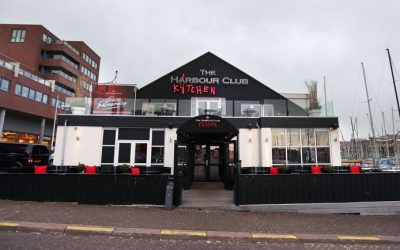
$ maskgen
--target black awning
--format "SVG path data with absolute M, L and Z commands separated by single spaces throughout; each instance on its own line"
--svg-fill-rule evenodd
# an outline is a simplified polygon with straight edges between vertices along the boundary
M 230 141 L 233 137 L 237 136 L 239 132 L 237 128 L 234 126 L 227 120 L 221 117 L 213 115 L 201 115 L 190 119 L 187 121 L 177 130 L 177 134 L 183 139 L 198 142 L 226 141 Z

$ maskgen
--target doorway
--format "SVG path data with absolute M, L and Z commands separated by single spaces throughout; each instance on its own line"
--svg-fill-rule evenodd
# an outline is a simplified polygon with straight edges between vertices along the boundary
M 220 170 L 221 163 L 220 152 L 220 145 L 200 144 L 194 144 L 194 176 L 193 181 L 221 181 Z

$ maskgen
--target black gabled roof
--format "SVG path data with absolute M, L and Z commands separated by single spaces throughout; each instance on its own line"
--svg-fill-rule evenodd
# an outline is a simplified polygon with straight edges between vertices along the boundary
M 246 100 L 275 99 L 288 100 L 286 98 L 257 80 L 246 73 L 227 62 L 210 52 L 208 52 L 189 62 L 167 74 L 152 82 L 137 91 L 137 98 L 152 99 L 188 99 L 198 95 L 178 94 L 173 92 L 173 83 L 171 83 L 171 76 L 182 76 L 183 73 L 188 77 L 203 77 L 200 73 L 200 69 L 216 70 L 217 76 L 219 78 L 228 77 L 234 79 L 248 79 L 248 85 L 227 85 L 220 83 L 219 85 L 215 85 L 216 89 L 216 93 L 215 97 L 224 97 L 227 99 Z M 212 94 L 206 93 L 197 97 L 214 97 Z

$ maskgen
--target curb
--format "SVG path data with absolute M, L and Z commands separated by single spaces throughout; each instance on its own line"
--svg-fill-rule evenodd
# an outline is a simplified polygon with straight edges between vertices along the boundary
M 86 225 L 77 225 L 33 222 L 13 221 L 0 221 L 0 230 L 7 231 L 37 232 L 48 233 L 61 233 L 79 235 L 99 235 L 142 238 L 161 239 L 179 239 L 212 240 L 228 240 L 252 242 L 258 242 L 262 241 L 273 242 L 282 242 L 325 243 L 353 243 L 357 244 L 361 243 L 368 244 L 400 244 L 400 236 L 360 235 L 345 235 L 323 234 L 286 234 L 239 232 L 217 231 L 208 231 L 161 229 L 137 228 L 109 227 Z

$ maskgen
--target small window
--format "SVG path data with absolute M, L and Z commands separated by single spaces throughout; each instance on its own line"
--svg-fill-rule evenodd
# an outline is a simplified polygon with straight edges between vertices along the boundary
M 16 84 L 15 91 L 15 95 L 21 95 L 21 91 L 22 87 L 20 84 Z
M 24 42 L 26 33 L 26 30 L 20 29 L 13 29 L 12 31 L 11 38 L 10 42 L 15 42 L 20 43 Z
M 0 78 L 0 90 L 4 91 L 8 91 L 9 89 L 9 80 L 2 78 Z
M 35 98 L 35 93 L 36 91 L 32 89 L 29 89 L 29 94 L 28 98 L 34 100 Z
M 48 102 L 48 96 L 44 94 L 43 93 L 42 103 L 47 104 Z
M 21 96 L 26 97 L 28 97 L 29 92 L 29 88 L 28 88 L 24 86 L 23 85 L 22 90 Z
M 36 92 L 35 101 L 39 102 L 43 102 L 42 101 L 43 94 L 40 92 L 38 91 Z

